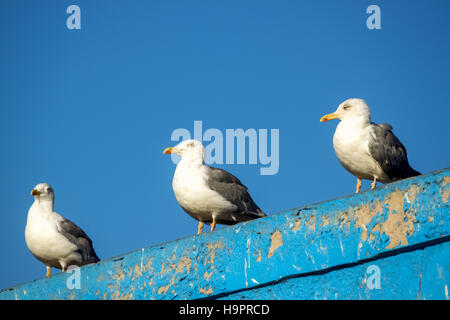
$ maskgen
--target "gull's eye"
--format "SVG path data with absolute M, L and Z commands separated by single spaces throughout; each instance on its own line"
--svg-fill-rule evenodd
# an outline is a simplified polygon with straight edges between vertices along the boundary
M 192 147 L 195 145 L 193 144 L 195 143 L 191 142 L 187 144 L 187 147 Z
M 51 187 L 50 187 L 48 188 L 47 188 L 46 192 L 47 190 L 47 194 L 48 193 L 54 192 L 53 191 Z
M 344 105 L 343 108 L 343 110 L 347 110 L 351 107 L 348 105 Z

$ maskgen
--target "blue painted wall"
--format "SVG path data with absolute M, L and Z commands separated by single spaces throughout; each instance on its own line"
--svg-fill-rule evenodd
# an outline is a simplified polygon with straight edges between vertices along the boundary
M 0 299 L 268 299 L 449 299 L 448 287 L 450 278 L 450 218 L 449 214 L 450 170 L 446 169 L 434 173 L 397 182 L 367 192 L 309 206 L 290 210 L 261 219 L 156 246 L 142 249 L 79 269 L 79 289 L 70 287 L 78 273 L 58 274 L 48 279 L 41 279 L 0 292 Z

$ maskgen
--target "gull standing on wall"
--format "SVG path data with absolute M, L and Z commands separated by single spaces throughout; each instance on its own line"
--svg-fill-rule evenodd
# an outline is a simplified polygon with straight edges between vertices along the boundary
M 51 276 L 51 267 L 66 271 L 68 266 L 74 265 L 79 266 L 98 262 L 99 259 L 94 250 L 91 240 L 84 231 L 72 222 L 66 219 L 54 211 L 54 192 L 50 185 L 46 183 L 40 183 L 31 191 L 31 195 L 34 196 L 34 202 L 28 212 L 27 222 L 25 230 L 25 238 L 27 246 L 33 255 L 39 260 L 46 265 L 47 270 L 46 277 Z
M 198 227 L 198 234 L 202 233 L 203 223 L 211 224 L 211 231 L 214 231 L 216 224 L 232 225 L 241 222 L 259 218 L 266 216 L 260 208 L 255 203 L 251 197 L 246 187 L 234 176 L 228 172 L 222 169 L 214 168 L 204 164 L 205 149 L 201 142 L 194 140 L 186 140 L 174 147 L 166 148 L 163 153 L 168 154 L 174 153 L 179 155 L 181 159 L 176 168 L 173 179 L 173 188 L 175 195 L 177 201 L 184 211 L 199 222 Z
M 370 110 L 364 100 L 360 99 L 349 99 L 340 104 L 334 113 L 323 116 L 320 120 L 322 122 L 333 119 L 337 119 L 341 120 L 336 129 L 333 139 L 333 144 L 335 152 L 342 166 L 357 178 L 356 193 L 359 193 L 361 188 L 361 179 L 372 180 L 371 188 L 375 189 L 377 181 L 387 183 L 419 175 L 421 174 L 412 168 L 409 164 L 407 156 L 407 151 L 398 138 L 393 134 L 391 125 L 385 124 L 376 124 L 370 121 Z

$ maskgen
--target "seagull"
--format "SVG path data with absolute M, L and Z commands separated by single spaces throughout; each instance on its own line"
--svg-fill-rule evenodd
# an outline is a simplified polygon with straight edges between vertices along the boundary
M 167 148 L 162 152 L 165 154 L 175 154 L 180 155 L 181 159 L 176 168 L 173 179 L 173 188 L 176 199 L 179 204 L 185 212 L 195 219 L 199 221 L 197 235 L 202 233 L 204 223 L 210 224 L 211 231 L 214 231 L 216 224 L 232 225 L 241 222 L 259 218 L 267 216 L 254 202 L 249 193 L 247 188 L 241 183 L 239 179 L 223 169 L 210 167 L 204 164 L 205 149 L 201 142 L 196 140 L 186 140 L 173 147 Z
M 28 212 L 27 222 L 25 230 L 25 238 L 28 248 L 35 257 L 46 265 L 47 270 L 46 277 L 51 276 L 51 267 L 66 271 L 68 266 L 74 265 L 80 266 L 100 261 L 94 250 L 91 240 L 84 231 L 72 222 L 53 211 L 54 205 L 54 192 L 51 186 L 46 183 L 40 183 L 31 191 L 31 195 L 34 196 L 34 202 Z
M 392 132 L 393 128 L 387 124 L 376 124 L 370 121 L 370 110 L 364 100 L 360 99 L 348 99 L 339 105 L 335 112 L 330 114 L 324 115 L 319 121 L 324 122 L 333 119 L 337 119 L 341 120 L 336 129 L 333 139 L 333 144 L 335 152 L 342 166 L 357 178 L 356 193 L 359 193 L 361 188 L 361 179 L 372 180 L 371 188 L 375 189 L 377 181 L 388 183 L 422 174 L 409 166 L 407 155 L 407 151 L 400 141 Z

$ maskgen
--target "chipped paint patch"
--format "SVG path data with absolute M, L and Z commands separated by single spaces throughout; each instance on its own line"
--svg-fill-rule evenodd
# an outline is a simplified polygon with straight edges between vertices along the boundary
M 173 285 L 175 280 L 175 276 L 173 276 L 170 281 L 170 283 L 165 286 L 163 286 L 159 288 L 158 287 L 157 293 L 160 294 L 166 294 L 171 286 Z
M 117 273 L 114 277 L 116 281 L 119 281 L 125 278 L 125 275 L 122 268 L 120 268 L 119 273 Z
M 189 273 L 191 268 L 192 262 L 190 258 L 185 256 L 184 256 L 176 263 L 178 264 L 172 263 L 162 263 L 161 266 L 160 274 L 166 274 L 171 272 L 174 271 L 177 273 L 183 272 L 185 268 L 187 273 Z M 175 254 L 171 257 L 172 261 L 176 259 L 176 255 Z
M 283 245 L 282 236 L 281 232 L 277 230 L 271 235 L 271 242 L 267 257 L 270 258 L 279 247 Z
M 149 259 L 148 259 L 147 263 L 143 266 L 143 270 L 146 271 L 147 271 L 147 270 L 152 272 L 153 274 L 154 270 L 152 265 L 154 257 L 153 259 L 153 257 Z
M 383 206 L 380 201 L 376 201 L 371 207 L 369 204 L 364 204 L 359 207 L 355 207 L 349 211 L 351 217 L 354 217 L 355 221 L 355 227 L 362 229 L 361 236 L 361 241 L 366 241 L 370 233 L 368 226 L 371 222 L 374 217 L 379 213 L 383 212 Z
M 114 300 L 133 300 L 133 294 L 129 293 L 125 294 L 123 294 L 114 298 Z
M 443 186 L 447 186 L 445 185 L 450 184 L 450 176 L 445 176 L 443 179 Z
M 189 273 L 191 268 L 191 264 L 192 262 L 190 258 L 188 257 L 182 257 L 179 261 L 176 267 L 176 272 L 179 273 L 183 272 L 184 269 L 186 269 L 186 272 Z
M 443 203 L 448 203 L 448 199 L 450 195 L 450 176 L 445 176 L 443 179 L 441 194 L 442 199 Z
M 292 230 L 293 231 L 295 232 L 300 228 L 302 220 L 300 216 L 295 222 L 293 227 Z
M 320 249 L 324 255 L 327 255 L 327 245 L 323 245 L 321 244 L 319 245 Z
M 414 223 L 415 219 L 412 212 L 404 212 L 404 202 L 405 198 L 400 190 L 397 189 L 389 195 L 385 201 L 385 204 L 388 205 L 389 213 L 387 219 L 381 224 L 381 231 L 387 235 L 389 239 L 389 244 L 384 248 L 389 249 L 395 248 L 400 245 L 408 245 L 407 235 L 412 235 L 414 232 Z
M 212 287 L 210 285 L 208 289 L 205 288 L 207 287 L 201 288 L 200 287 L 199 292 L 206 295 L 209 295 L 213 293 Z
M 137 265 L 135 265 L 134 270 L 133 276 L 132 279 L 133 280 L 138 277 L 141 277 L 142 275 L 141 267 Z
M 342 212 L 339 218 L 340 223 L 339 226 L 342 229 L 344 225 L 346 223 L 348 228 L 350 224 L 349 215 L 349 211 L 345 211 L 343 212 Z
M 258 250 L 258 255 L 256 259 L 257 262 L 261 262 L 262 257 L 261 250 Z
M 214 243 L 208 243 L 206 246 L 208 250 L 208 253 L 205 259 L 204 264 L 205 265 L 210 264 L 214 264 L 216 252 L 217 249 L 221 249 L 225 247 L 224 246 L 221 242 L 218 242 Z
M 206 270 L 203 276 L 203 278 L 208 281 L 209 281 L 210 278 L 213 272 L 211 271 L 209 274 Z
M 323 227 L 328 225 L 329 223 L 329 217 L 328 215 L 324 215 L 322 218 L 322 221 L 321 226 Z
M 316 216 L 315 214 L 311 214 L 308 220 L 305 221 L 305 225 L 311 229 L 311 230 L 315 231 L 316 227 Z
M 414 185 L 409 188 L 409 190 L 405 193 L 405 197 L 409 204 L 410 203 L 414 203 L 415 201 L 416 196 L 420 193 L 420 189 L 421 189 L 418 185 Z

